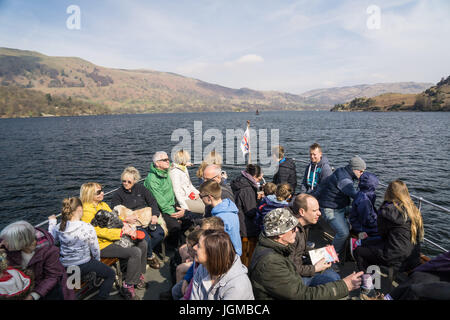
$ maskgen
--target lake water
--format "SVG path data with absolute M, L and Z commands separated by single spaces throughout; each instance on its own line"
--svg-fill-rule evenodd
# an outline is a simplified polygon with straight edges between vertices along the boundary
M 62 199 L 66 197 L 78 195 L 81 184 L 90 181 L 96 181 L 104 185 L 106 192 L 120 186 L 120 174 L 126 166 L 133 165 L 141 172 L 142 177 L 147 176 L 153 153 L 159 150 L 169 151 L 180 142 L 170 140 L 175 129 L 186 128 L 192 137 L 192 152 L 194 152 L 194 121 L 201 121 L 202 133 L 209 129 L 219 129 L 225 138 L 227 129 L 245 129 L 246 120 L 251 120 L 251 128 L 267 130 L 270 142 L 270 129 L 279 129 L 279 143 L 285 147 L 288 156 L 308 162 L 308 147 L 314 142 L 320 143 L 333 168 L 343 167 L 354 154 L 360 155 L 367 163 L 367 170 L 376 174 L 385 185 L 397 178 L 405 181 L 411 193 L 450 209 L 449 167 L 450 113 L 362 113 L 302 112 L 288 111 L 284 112 L 264 112 L 257 116 L 252 113 L 193 113 L 44 118 L 10 119 L 0 119 L 0 204 L 0 230 L 9 223 L 23 218 L 33 224 L 46 220 L 49 215 L 59 213 Z M 425 204 L 421 208 L 425 225 L 426 238 L 436 242 L 445 248 L 450 249 L 450 215 Z M 306 163 L 297 162 L 298 179 L 300 184 Z M 425 243 L 424 252 L 434 257 L 439 252 Z M 239 174 L 239 169 L 226 168 L 231 180 Z M 190 174 L 195 186 L 200 182 L 195 177 L 196 168 L 190 168 Z M 381 203 L 385 188 L 379 186 L 377 204 Z M 240 137 L 233 148 L 239 153 Z M 203 142 L 203 149 L 212 143 L 208 140 Z M 200 137 L 196 136 L 196 144 L 200 143 Z M 266 176 L 268 182 L 272 177 Z

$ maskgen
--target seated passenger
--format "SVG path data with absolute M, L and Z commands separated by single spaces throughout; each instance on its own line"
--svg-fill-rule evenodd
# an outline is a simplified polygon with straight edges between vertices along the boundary
M 139 171 L 133 167 L 126 167 L 121 176 L 122 186 L 112 195 L 111 205 L 114 209 L 118 205 L 122 205 L 129 209 L 136 211 L 145 210 L 151 207 L 151 220 L 139 223 L 137 229 L 142 230 L 145 234 L 145 239 L 147 242 L 147 259 L 149 266 L 158 270 L 161 266 L 159 260 L 153 250 L 161 243 L 165 235 L 163 227 L 165 228 L 165 221 L 162 219 L 156 200 L 148 189 L 138 182 L 141 178 Z
M 225 231 L 205 230 L 201 235 L 198 243 L 194 248 L 196 254 L 195 258 L 200 264 L 194 276 L 190 300 L 254 300 L 251 283 L 247 275 L 247 268 L 241 263 L 241 259 L 236 253 L 229 236 Z
M 350 291 L 360 288 L 362 272 L 354 273 L 341 280 L 331 282 L 315 287 L 307 286 L 297 271 L 296 267 L 289 257 L 292 253 L 293 248 L 292 244 L 296 242 L 296 236 L 298 221 L 292 214 L 289 208 L 279 208 L 270 212 L 265 216 L 264 223 L 264 231 L 259 238 L 258 244 L 253 255 L 250 267 L 249 272 L 254 294 L 257 300 L 273 299 L 282 300 L 334 300 L 346 297 Z
M 263 189 L 264 197 L 266 197 L 270 195 L 275 195 L 277 189 L 277 185 L 271 182 L 267 182 L 269 183 L 264 184 Z
M 220 167 L 221 173 L 220 177 L 223 179 L 224 183 L 227 183 L 227 177 L 228 179 L 226 172 L 222 170 L 223 159 L 221 155 L 217 151 L 213 150 L 206 156 L 200 165 L 198 171 L 197 169 L 196 176 L 203 182 L 207 180 L 204 180 L 204 171 L 207 166 L 212 165 L 216 165 Z
M 120 293 L 127 299 L 134 300 L 138 299 L 135 293 L 135 288 L 142 289 L 146 287 L 144 275 L 146 270 L 147 260 L 147 242 L 143 240 L 137 242 L 135 246 L 129 247 L 123 247 L 113 242 L 120 240 L 123 234 L 128 235 L 133 238 L 136 238 L 136 231 L 127 222 L 123 222 L 123 228 L 102 228 L 98 226 L 95 229 L 98 239 L 101 258 L 118 258 L 126 260 L 127 267 Z M 100 184 L 93 182 L 89 182 L 82 185 L 80 191 L 80 198 L 83 204 L 83 212 L 82 221 L 89 223 L 94 219 L 99 210 L 104 210 L 108 212 L 112 211 L 106 202 L 103 203 L 104 193 Z
M 381 238 L 378 242 L 369 246 L 360 246 L 355 249 L 354 254 L 359 270 L 366 271 L 368 266 L 373 265 L 381 265 L 392 267 L 397 271 L 408 270 L 412 269 L 420 264 L 420 243 L 423 239 L 424 233 L 423 222 L 421 214 L 419 210 L 415 205 L 409 194 L 406 184 L 398 179 L 389 184 L 384 195 L 384 200 L 378 212 L 378 232 Z
M 222 176 L 222 171 L 220 165 L 212 164 L 205 167 L 203 171 L 203 183 L 209 180 L 213 180 L 219 183 L 222 189 L 221 200 L 228 199 L 234 202 L 234 196 L 230 186 Z M 210 217 L 211 213 L 212 207 L 206 204 L 205 209 L 205 217 Z
M 63 200 L 63 205 L 61 213 L 61 221 L 58 225 L 55 215 L 49 216 L 49 224 L 48 231 L 54 238 L 56 243 L 60 245 L 60 261 L 65 268 L 72 266 L 79 266 L 82 277 L 91 272 L 95 272 L 97 276 L 104 279 L 100 286 L 98 295 L 93 299 L 104 300 L 108 298 L 115 278 L 115 273 L 112 268 L 100 262 L 100 251 L 97 236 L 93 226 L 80 220 L 83 215 L 82 201 L 78 198 L 72 197 Z
M 294 194 L 297 186 L 297 179 L 296 166 L 294 161 L 290 158 L 285 157 L 285 152 L 283 146 L 277 146 L 272 149 L 272 154 L 278 162 L 278 170 L 273 177 L 273 183 L 277 185 L 284 183 L 290 184 L 292 191 L 292 195 Z
M 175 196 L 181 208 L 203 215 L 205 211 L 205 207 L 199 196 L 199 192 L 193 185 L 190 178 L 188 169 L 186 165 L 190 162 L 190 156 L 188 152 L 184 150 L 178 150 L 173 157 L 173 163 L 169 170 L 169 176 L 171 180 Z
M 184 243 L 185 239 L 184 232 L 193 224 L 193 220 L 202 218 L 201 214 L 196 214 L 188 211 L 178 206 L 168 171 L 170 167 L 170 161 L 166 153 L 162 151 L 159 151 L 154 154 L 152 163 L 150 166 L 150 171 L 144 182 L 144 186 L 152 193 L 156 200 L 161 213 L 166 223 L 169 234 L 167 237 L 167 244 L 171 247 L 178 248 L 180 243 Z
M 256 218 L 256 222 L 259 226 L 259 230 L 262 231 L 263 229 L 263 221 L 266 214 L 271 211 L 277 208 L 289 207 L 289 202 L 293 192 L 291 186 L 287 183 L 278 184 L 275 194 L 266 196 L 263 198 L 259 204 Z
M 293 251 L 290 255 L 291 260 L 294 262 L 297 272 L 302 278 L 305 285 L 313 287 L 319 285 L 340 280 L 340 276 L 330 268 L 332 264 L 327 262 L 323 259 L 319 261 L 314 265 L 304 263 L 304 257 L 308 257 L 308 253 L 307 242 L 309 234 L 309 227 L 317 223 L 321 214 L 318 202 L 313 196 L 306 194 L 299 194 L 294 198 L 292 209 L 294 217 L 298 219 L 297 231 L 295 242 L 293 246 Z
M 34 287 L 25 300 L 74 300 L 75 296 L 74 291 L 67 286 L 67 273 L 60 261 L 60 250 L 55 246 L 53 237 L 46 231 L 42 229 L 33 227 L 31 224 L 25 221 L 19 221 L 8 225 L 0 233 L 0 246 L 5 249 L 9 265 L 16 266 L 26 273 L 29 271 L 33 274 L 34 282 Z
M 200 187 L 200 196 L 205 205 L 212 207 L 211 214 L 220 218 L 224 221 L 225 231 L 230 237 L 237 255 L 242 256 L 242 245 L 240 236 L 238 210 L 234 202 L 228 199 L 221 200 L 222 189 L 218 182 L 210 180 L 203 183 Z

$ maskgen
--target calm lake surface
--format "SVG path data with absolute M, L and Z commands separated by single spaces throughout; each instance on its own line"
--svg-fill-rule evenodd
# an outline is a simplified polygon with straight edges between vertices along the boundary
M 202 133 L 210 129 L 218 129 L 223 135 L 224 155 L 226 149 L 225 138 L 227 129 L 245 129 L 246 120 L 250 120 L 253 129 L 267 129 L 268 141 L 270 142 L 270 129 L 279 129 L 280 144 L 284 146 L 289 157 L 308 162 L 308 146 L 315 142 L 320 143 L 333 168 L 344 166 L 355 153 L 359 155 L 367 162 L 367 170 L 376 174 L 384 185 L 397 178 L 405 181 L 411 193 L 450 209 L 449 167 L 450 113 L 356 113 L 308 112 L 287 111 L 283 112 L 262 112 L 258 117 L 253 113 L 193 113 L 44 118 L 10 119 L 0 119 L 0 230 L 9 223 L 23 219 L 35 224 L 47 219 L 50 214 L 59 214 L 62 198 L 79 195 L 80 184 L 90 181 L 98 181 L 108 191 L 120 186 L 120 175 L 126 166 L 135 166 L 144 178 L 148 173 L 153 153 L 162 149 L 170 155 L 171 150 L 180 140 L 170 141 L 174 130 L 184 128 L 190 133 L 192 140 L 191 154 L 202 140 L 199 136 L 194 137 L 194 121 L 201 121 Z M 423 203 L 422 211 L 427 238 L 450 250 L 450 215 Z M 298 181 L 300 185 L 306 163 L 297 161 Z M 440 252 L 425 243 L 423 251 L 432 257 Z M 238 168 L 226 168 L 230 181 L 240 173 Z M 385 188 L 379 186 L 377 204 L 381 204 Z M 190 176 L 197 187 L 199 183 L 195 176 L 196 168 L 190 168 Z M 241 153 L 239 146 L 240 138 L 234 142 L 235 152 Z M 203 150 L 211 144 L 211 140 L 204 138 Z M 271 176 L 265 175 L 266 180 L 271 182 Z M 110 197 L 106 196 L 105 201 L 109 202 Z

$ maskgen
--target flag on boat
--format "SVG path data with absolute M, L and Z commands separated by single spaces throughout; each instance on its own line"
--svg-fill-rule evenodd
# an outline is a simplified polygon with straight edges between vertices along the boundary
M 249 127 L 247 127 L 246 131 L 244 133 L 243 137 L 241 141 L 241 145 L 240 146 L 243 153 L 244 158 L 246 154 L 249 153 Z

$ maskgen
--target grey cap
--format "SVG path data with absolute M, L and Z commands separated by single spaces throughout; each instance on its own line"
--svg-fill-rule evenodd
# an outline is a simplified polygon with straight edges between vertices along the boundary
M 264 231 L 265 235 L 269 237 L 273 236 L 277 236 L 285 233 L 291 230 L 297 226 L 298 220 L 293 216 L 291 211 L 287 208 L 278 208 L 269 212 L 264 218 Z
M 356 155 L 349 161 L 349 165 L 350 165 L 352 170 L 359 170 L 364 171 L 366 168 L 366 164 L 363 159 Z

